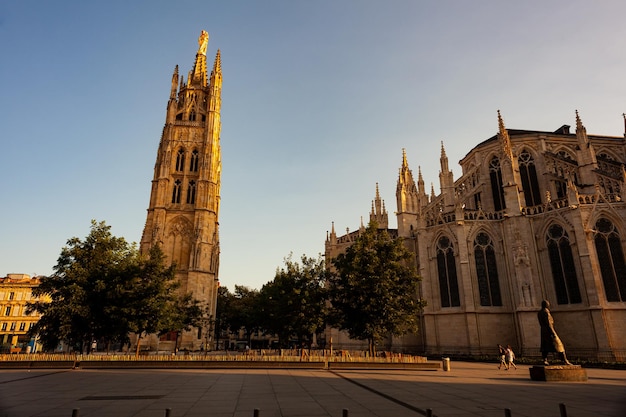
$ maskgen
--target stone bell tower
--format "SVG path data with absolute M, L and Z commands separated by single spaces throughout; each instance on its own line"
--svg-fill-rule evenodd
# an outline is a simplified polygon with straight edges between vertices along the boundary
M 181 284 L 181 291 L 192 293 L 194 297 L 208 307 L 209 315 L 215 317 L 217 299 L 219 259 L 219 217 L 221 177 L 220 118 L 222 78 L 220 50 L 216 55 L 211 74 L 207 77 L 206 53 L 209 35 L 203 30 L 198 40 L 199 46 L 193 67 L 185 79 L 179 75 L 177 65 L 172 76 L 170 96 L 167 106 L 166 119 L 158 149 L 147 216 L 140 246 L 141 253 L 147 253 L 152 245 L 159 244 L 169 261 L 176 264 L 176 278 Z M 206 325 L 201 329 L 195 329 L 178 337 L 178 348 L 196 349 L 210 347 L 212 337 L 210 325 Z

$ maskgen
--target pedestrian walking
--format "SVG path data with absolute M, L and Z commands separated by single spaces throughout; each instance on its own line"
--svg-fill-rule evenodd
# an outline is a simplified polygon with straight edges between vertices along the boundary
M 506 369 L 506 350 L 502 345 L 498 344 L 497 346 L 498 346 L 499 353 L 498 353 L 500 361 L 498 368 L 499 369 L 501 369 L 503 365 Z
M 514 362 L 515 356 L 514 352 L 510 345 L 507 345 L 507 347 L 505 351 L 505 355 L 506 367 L 507 371 L 512 365 L 516 370 L 517 368 Z

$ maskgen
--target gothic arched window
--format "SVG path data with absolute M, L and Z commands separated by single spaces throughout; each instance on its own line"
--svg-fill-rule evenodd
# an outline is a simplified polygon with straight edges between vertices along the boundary
M 524 192 L 526 206 L 533 206 L 541 204 L 541 195 L 538 182 L 534 160 L 528 151 L 524 150 L 520 155 L 518 159 L 520 175 Z
M 196 182 L 192 180 L 192 181 L 189 182 L 187 190 L 187 194 L 186 203 L 189 204 L 193 204 L 195 203 L 196 189 Z
M 626 301 L 626 268 L 621 240 L 619 234 L 611 221 L 605 218 L 600 218 L 595 224 L 596 233 L 594 238 L 596 250 L 601 271 L 607 301 L 614 302 Z
M 494 204 L 494 211 L 500 211 L 506 208 L 504 197 L 504 193 L 502 177 L 500 161 L 496 156 L 490 162 L 489 168 L 490 172 L 491 187 Z
M 176 171 L 181 172 L 184 170 L 185 157 L 185 153 L 183 149 L 181 148 L 180 148 L 177 153 L 176 162 Z
M 554 284 L 558 304 L 569 304 L 581 302 L 581 294 L 579 289 L 575 266 L 569 239 L 567 232 L 559 224 L 553 224 L 548 230 L 546 237 L 546 241 Z
M 190 163 L 190 171 L 192 172 L 196 172 L 198 171 L 199 161 L 199 154 L 198 152 L 195 148 L 191 154 Z
M 480 306 L 502 306 L 495 252 L 492 240 L 487 234 L 481 232 L 477 236 L 474 242 L 474 254 L 480 301 Z
M 172 203 L 176 204 L 180 203 L 181 197 L 181 181 L 177 179 L 174 183 L 172 197 Z
M 460 301 L 456 267 L 454 250 L 452 242 L 446 237 L 441 237 L 437 244 L 437 262 L 439 283 L 441 302 L 441 307 L 453 307 L 460 306 Z

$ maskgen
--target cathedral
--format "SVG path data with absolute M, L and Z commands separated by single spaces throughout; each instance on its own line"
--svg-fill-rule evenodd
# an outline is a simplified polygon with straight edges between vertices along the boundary
M 159 244 L 170 262 L 176 264 L 176 278 L 181 284 L 180 291 L 190 293 L 208 309 L 205 325 L 181 334 L 164 335 L 158 340 L 153 334 L 149 341 L 149 348 L 167 350 L 175 347 L 192 350 L 211 348 L 212 338 L 211 318 L 215 317 L 217 299 L 219 259 L 219 218 L 221 178 L 220 119 L 222 76 L 220 50 L 216 55 L 211 73 L 207 76 L 206 54 L 209 36 L 203 30 L 198 41 L 199 46 L 193 67 L 186 79 L 179 75 L 177 65 L 172 76 L 170 94 L 166 112 L 166 119 L 157 153 L 147 217 L 140 244 L 141 253 L 146 254 L 153 245 Z
M 575 133 L 565 124 L 553 132 L 507 129 L 498 111 L 498 133 L 477 145 L 460 161 L 462 175 L 455 180 L 442 143 L 440 159 L 439 194 L 426 190 L 421 170 L 415 182 L 404 149 L 396 189 L 397 229 L 389 229 L 387 211 L 379 196 L 378 185 L 369 218 L 393 236 L 401 237 L 414 255 L 422 279 L 418 296 L 426 301 L 418 334 L 389 339 L 382 349 L 436 355 L 444 354 L 471 355 L 496 354 L 496 344 L 510 344 L 522 356 L 540 356 L 540 329 L 537 316 L 543 299 L 550 301 L 556 329 L 570 357 L 610 361 L 626 359 L 626 136 L 604 136 L 588 134 L 579 114 L 575 114 Z M 326 260 L 334 258 L 353 242 L 363 228 L 361 221 L 361 229 L 338 236 L 333 225 L 325 243 Z M 325 336 L 337 349 L 357 347 L 357 343 L 335 329 L 328 329 Z

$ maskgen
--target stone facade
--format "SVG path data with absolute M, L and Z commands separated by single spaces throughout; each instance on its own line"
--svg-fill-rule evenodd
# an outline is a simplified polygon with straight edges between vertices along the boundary
M 218 223 L 220 203 L 221 165 L 220 133 L 221 129 L 220 115 L 222 78 L 220 50 L 216 55 L 211 74 L 207 78 L 206 52 L 208 41 L 208 33 L 202 31 L 193 69 L 189 72 L 186 81 L 179 75 L 177 65 L 172 76 L 170 96 L 167 106 L 166 120 L 157 153 L 147 218 L 140 245 L 141 252 L 145 254 L 154 244 L 159 244 L 170 261 L 177 265 L 176 278 L 181 282 L 181 291 L 189 292 L 209 308 L 208 324 L 215 315 L 217 299 L 219 259 L 219 236 Z M 201 347 L 209 348 L 212 340 L 211 325 L 195 329 L 176 337 L 180 348 L 195 350 Z M 165 337 L 159 348 L 166 348 L 172 337 Z M 149 346 L 154 347 L 157 342 L 153 336 Z
M 626 238 L 626 141 L 624 137 L 588 135 L 577 111 L 575 134 L 566 124 L 553 132 L 506 129 L 498 111 L 498 133 L 475 147 L 460 161 L 462 176 L 454 180 L 443 145 L 440 158 L 440 193 L 436 195 L 433 186 L 428 194 L 420 171 L 415 183 L 404 151 L 396 190 L 398 227 L 395 231 L 415 253 L 421 276 L 421 297 L 429 303 L 423 312 L 419 334 L 390 340 L 388 349 L 414 350 L 429 354 L 494 354 L 498 343 L 511 344 L 520 355 L 538 356 L 540 340 L 537 313 L 543 299 L 550 300 L 556 327 L 571 358 L 583 357 L 605 360 L 626 360 L 626 266 L 624 257 Z M 345 249 L 359 232 L 336 236 L 334 226 L 326 241 L 326 256 L 329 260 Z M 374 203 L 371 216 L 377 216 L 378 206 Z
M 32 295 L 32 290 L 41 284 L 39 277 L 31 277 L 26 274 L 8 274 L 6 277 L 0 278 L 0 343 L 2 352 L 22 352 L 39 350 L 40 346 L 37 345 L 35 340 L 27 336 L 28 330 L 38 321 L 40 317 L 37 313 L 27 314 L 26 311 L 27 303 L 37 301 Z M 49 297 L 45 296 L 43 300 L 49 300 Z

